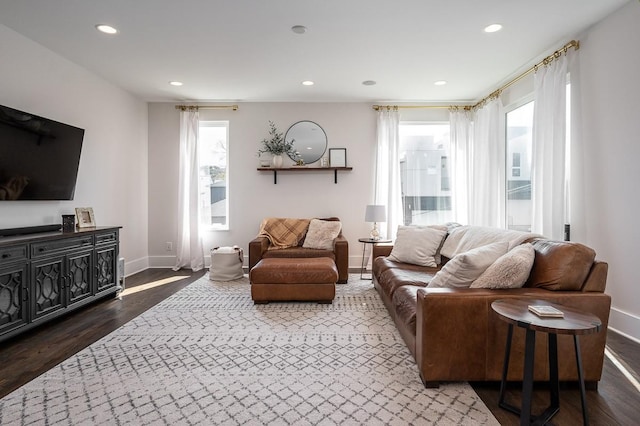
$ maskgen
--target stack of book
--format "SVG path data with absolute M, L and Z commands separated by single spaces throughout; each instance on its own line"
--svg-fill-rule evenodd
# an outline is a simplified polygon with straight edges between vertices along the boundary
M 545 317 L 560 318 L 565 317 L 562 311 L 548 305 L 528 305 L 528 310 L 541 317 Z

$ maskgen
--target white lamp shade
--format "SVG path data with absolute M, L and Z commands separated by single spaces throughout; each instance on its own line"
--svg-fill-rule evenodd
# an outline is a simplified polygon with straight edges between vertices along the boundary
M 366 209 L 365 218 L 365 222 L 386 222 L 386 209 L 384 205 L 367 205 Z

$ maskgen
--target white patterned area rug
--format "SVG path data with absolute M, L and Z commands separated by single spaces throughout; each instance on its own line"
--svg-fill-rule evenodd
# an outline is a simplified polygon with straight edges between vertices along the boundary
M 442 384 L 439 389 L 425 389 L 420 380 L 415 363 L 370 281 L 361 281 L 353 274 L 347 285 L 338 285 L 336 298 L 332 305 L 309 303 L 273 303 L 266 305 L 253 305 L 247 278 L 228 283 L 212 282 L 205 276 L 64 362 L 0 400 L 0 425 L 359 425 L 498 425 L 497 421 L 467 383 Z

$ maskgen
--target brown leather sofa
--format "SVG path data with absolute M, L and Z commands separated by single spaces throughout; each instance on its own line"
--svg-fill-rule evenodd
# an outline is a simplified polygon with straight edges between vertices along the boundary
M 349 255 L 348 242 L 341 231 L 337 238 L 334 241 L 333 250 L 327 250 L 304 248 L 304 237 L 299 243 L 297 247 L 292 247 L 281 249 L 274 249 L 270 250 L 270 243 L 267 237 L 259 236 L 250 241 L 249 246 L 249 269 L 253 268 L 261 259 L 274 258 L 304 258 L 327 257 L 333 259 L 338 270 L 338 283 L 347 283 L 348 279 L 348 269 Z M 330 218 L 322 218 L 321 220 L 339 221 L 340 219 L 335 216 Z
M 604 354 L 611 299 L 605 292 L 608 264 L 595 259 L 595 252 L 590 248 L 578 243 L 554 241 L 542 238 L 527 239 L 535 248 L 535 261 L 524 288 L 499 290 L 489 289 L 473 289 L 425 288 L 430 280 L 448 259 L 443 256 L 442 264 L 436 268 L 425 267 L 392 261 L 386 257 L 391 253 L 392 245 L 375 245 L 373 253 L 373 282 L 417 364 L 422 379 L 426 387 L 437 387 L 440 381 L 501 381 L 508 325 L 491 309 L 491 303 L 497 299 L 524 298 L 544 300 L 583 310 L 599 317 L 602 322 L 602 330 L 596 334 L 579 336 L 585 381 L 588 388 L 595 389 L 602 373 Z M 559 376 L 560 381 L 578 381 L 572 336 L 558 334 Z M 525 331 L 515 326 L 507 381 L 521 381 L 523 373 Z M 547 336 L 536 332 L 534 381 L 549 380 Z

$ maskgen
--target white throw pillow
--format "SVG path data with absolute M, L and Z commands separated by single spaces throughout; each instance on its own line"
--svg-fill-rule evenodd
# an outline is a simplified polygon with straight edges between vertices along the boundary
M 492 264 L 500 257 L 506 253 L 509 246 L 509 242 L 496 242 L 461 253 L 455 256 L 450 260 L 443 267 L 432 279 L 427 287 L 463 288 L 467 288 Z
M 333 250 L 333 240 L 340 234 L 341 228 L 341 222 L 337 221 L 328 221 L 316 219 L 312 219 L 309 224 L 308 230 L 303 244 L 303 248 Z
M 399 226 L 393 248 L 389 256 L 390 260 L 423 266 L 436 267 L 437 263 L 436 255 L 446 234 L 446 229 L 434 227 Z
M 514 248 L 504 255 L 495 261 L 492 265 L 488 267 L 482 275 L 471 284 L 470 288 L 508 289 L 511 288 L 521 288 L 525 283 L 528 278 L 535 259 L 535 251 L 533 247 L 530 243 L 525 243 Z

